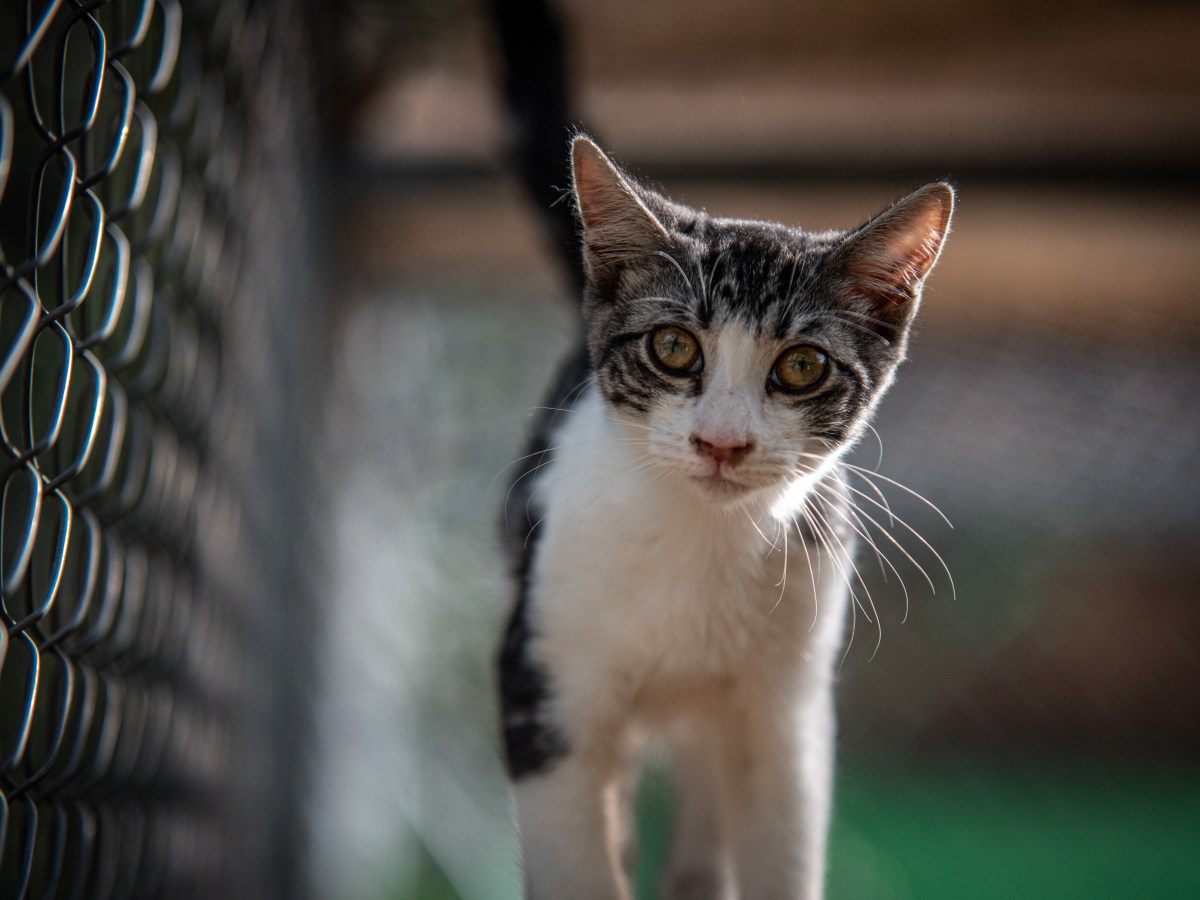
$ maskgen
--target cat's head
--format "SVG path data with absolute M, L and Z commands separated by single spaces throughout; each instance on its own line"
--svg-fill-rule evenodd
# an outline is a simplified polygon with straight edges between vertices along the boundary
M 583 306 L 588 344 L 600 392 L 655 467 L 692 484 L 702 495 L 723 503 L 779 494 L 813 479 L 859 438 L 904 355 L 909 328 L 919 305 L 923 283 L 938 258 L 950 225 L 955 193 L 947 183 L 927 184 L 854 230 L 811 233 L 773 223 L 719 218 L 672 201 L 634 180 L 582 135 L 572 145 L 573 186 L 582 232 L 587 286 Z

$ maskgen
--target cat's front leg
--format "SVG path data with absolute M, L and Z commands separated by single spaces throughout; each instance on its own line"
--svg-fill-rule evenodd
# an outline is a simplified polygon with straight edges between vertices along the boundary
M 523 861 L 527 900 L 629 900 L 631 894 L 621 861 L 624 821 L 622 782 L 615 737 L 610 734 L 558 759 L 547 770 L 525 775 L 514 782 L 513 789 Z
M 739 900 L 820 900 L 824 892 L 825 855 L 832 783 L 833 730 L 832 687 L 824 686 L 806 697 L 802 706 L 771 710 L 769 704 L 753 705 L 735 720 L 737 728 L 726 733 L 724 760 L 730 843 Z
M 676 722 L 666 735 L 678 792 L 674 831 L 670 853 L 660 884 L 661 900 L 721 900 L 729 896 L 729 875 L 721 824 L 721 787 L 716 759 L 717 738 L 710 724 L 696 715 Z

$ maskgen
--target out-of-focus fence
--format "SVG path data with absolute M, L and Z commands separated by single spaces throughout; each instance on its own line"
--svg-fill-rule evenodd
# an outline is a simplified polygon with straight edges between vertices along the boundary
M 306 422 L 313 402 L 311 192 L 305 185 L 313 143 L 311 52 L 301 3 L 56 0 L 15 0 L 0 10 L 0 471 L 3 492 L 0 645 L 0 897 L 293 897 L 300 894 L 298 803 L 315 607 L 309 510 L 313 494 Z

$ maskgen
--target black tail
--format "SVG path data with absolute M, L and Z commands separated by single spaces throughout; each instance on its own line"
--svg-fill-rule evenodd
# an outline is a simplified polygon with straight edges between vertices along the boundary
M 513 126 L 515 161 L 524 188 L 538 212 L 555 253 L 562 262 L 574 285 L 577 297 L 582 295 L 584 276 L 573 206 L 565 197 L 570 185 L 567 144 L 577 122 L 572 110 L 568 56 L 562 20 L 552 0 L 493 0 L 492 7 L 504 68 L 504 95 Z

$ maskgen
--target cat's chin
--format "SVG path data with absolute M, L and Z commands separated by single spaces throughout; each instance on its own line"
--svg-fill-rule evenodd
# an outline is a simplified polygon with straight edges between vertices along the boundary
M 688 475 L 688 481 L 697 488 L 706 499 L 721 502 L 735 502 L 743 500 L 762 490 L 761 486 L 746 483 L 721 474 L 711 474 L 707 475 Z

